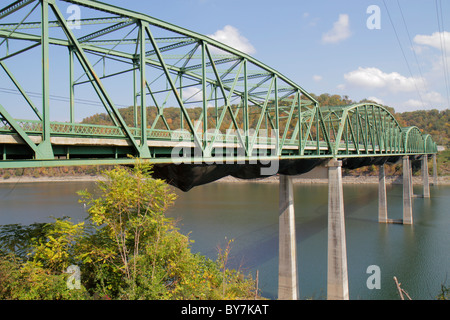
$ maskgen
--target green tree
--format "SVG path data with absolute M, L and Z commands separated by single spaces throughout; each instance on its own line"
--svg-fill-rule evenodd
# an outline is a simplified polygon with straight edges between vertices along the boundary
M 207 299 L 225 297 L 241 297 L 250 296 L 254 286 L 253 279 L 247 279 L 237 271 L 228 280 L 228 291 L 220 293 L 221 281 L 219 263 L 191 252 L 191 239 L 179 232 L 173 220 L 166 217 L 165 212 L 174 202 L 176 195 L 164 181 L 151 178 L 151 165 L 138 161 L 133 168 L 117 167 L 104 173 L 104 179 L 98 182 L 95 194 L 85 191 L 81 192 L 82 201 L 88 205 L 89 218 L 95 229 L 89 240 L 85 242 L 87 246 L 83 261 L 90 266 L 95 276 L 92 280 L 100 289 L 100 294 L 125 299 Z
M 133 168 L 119 167 L 103 172 L 104 179 L 99 181 L 95 192 L 81 191 L 81 201 L 87 204 L 89 216 L 86 222 L 74 223 L 67 218 L 56 219 L 51 223 L 29 226 L 13 225 L 0 227 L 0 298 L 7 299 L 100 299 L 104 298 L 121 299 L 246 299 L 255 297 L 255 284 L 252 278 L 244 276 L 240 271 L 226 269 L 226 264 L 230 248 L 219 252 L 219 259 L 215 261 L 191 252 L 191 239 L 179 232 L 173 220 L 166 217 L 165 213 L 177 196 L 164 181 L 151 178 L 151 165 L 138 161 Z M 76 264 L 81 270 L 81 290 L 70 290 L 66 283 L 69 277 L 68 268 Z

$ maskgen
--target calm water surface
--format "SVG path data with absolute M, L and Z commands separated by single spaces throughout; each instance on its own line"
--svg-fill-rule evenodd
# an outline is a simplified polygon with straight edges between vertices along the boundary
M 377 223 L 377 185 L 344 185 L 350 299 L 399 299 L 393 279 L 395 275 L 413 299 L 433 299 L 439 292 L 442 283 L 450 286 L 450 225 L 450 186 L 431 187 L 431 199 L 414 198 L 414 226 Z M 183 233 L 190 233 L 190 238 L 194 240 L 193 250 L 215 259 L 218 246 L 225 246 L 227 239 L 234 239 L 229 267 L 239 267 L 246 272 L 254 274 L 259 271 L 259 286 L 266 297 L 277 298 L 278 250 L 278 185 L 259 183 L 216 183 L 195 188 L 187 193 L 176 191 L 179 196 L 174 207 L 167 214 L 179 220 L 179 227 Z M 326 295 L 327 251 L 327 185 L 295 185 L 295 202 L 300 298 L 324 299 Z M 79 203 L 76 191 L 87 188 L 92 189 L 94 184 L 86 181 L 57 183 L 0 184 L 0 224 L 47 222 L 53 217 L 71 216 L 75 222 L 83 220 L 86 216 L 83 205 Z M 389 218 L 402 219 L 402 185 L 388 186 L 388 202 Z M 378 265 L 381 271 L 381 289 L 368 290 L 366 283 L 369 276 L 366 272 L 369 265 Z M 414 193 L 421 194 L 421 188 L 417 185 Z

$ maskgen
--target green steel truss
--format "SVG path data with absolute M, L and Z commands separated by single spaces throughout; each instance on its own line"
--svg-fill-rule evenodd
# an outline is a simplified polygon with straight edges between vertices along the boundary
M 360 104 L 342 107 L 321 107 L 309 93 L 282 74 L 248 55 L 208 37 L 146 15 L 95 1 L 81 0 L 18 0 L 0 10 L 0 63 L 1 79 L 6 79 L 28 108 L 30 116 L 20 119 L 11 115 L 16 106 L 0 97 L 0 168 L 89 164 L 131 163 L 129 156 L 152 159 L 156 164 L 172 162 L 171 152 L 180 139 L 193 151 L 189 161 L 206 161 L 232 155 L 237 159 L 249 160 L 257 159 L 341 158 L 433 154 L 438 150 L 430 135 L 424 134 L 416 127 L 402 128 L 388 110 L 377 104 Z M 67 120 L 53 121 L 49 118 L 54 105 L 50 91 L 55 58 L 50 53 L 53 48 L 66 48 L 69 75 Z M 77 110 L 77 91 L 79 87 L 90 87 L 111 122 L 107 125 L 91 125 L 78 123 L 74 117 Z M 38 101 L 32 97 L 25 84 L 16 77 L 11 67 L 19 65 L 31 53 L 40 57 L 40 72 L 27 75 L 37 83 L 42 83 Z M 108 88 L 107 81 L 126 75 L 130 80 L 125 82 L 130 89 L 122 94 L 131 97 L 128 105 L 133 106 L 133 122 L 125 121 L 116 102 L 117 90 Z M 79 6 L 82 17 L 73 28 L 73 21 L 67 21 L 66 8 L 68 4 Z M 181 123 L 176 128 L 164 112 L 166 107 L 177 107 Z M 139 106 L 155 106 L 157 114 L 150 116 L 147 109 Z M 193 106 L 201 108 L 200 115 L 194 116 L 191 111 Z

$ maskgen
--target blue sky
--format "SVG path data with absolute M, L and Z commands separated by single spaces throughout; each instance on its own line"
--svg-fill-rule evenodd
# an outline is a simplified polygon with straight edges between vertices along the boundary
M 347 95 L 352 99 L 358 101 L 364 98 L 371 98 L 402 111 L 436 108 L 442 110 L 450 107 L 445 80 L 443 53 L 440 44 L 442 39 L 446 45 L 447 58 L 450 58 L 450 20 L 445 12 L 450 12 L 450 5 L 447 1 L 437 0 L 438 5 L 442 5 L 444 33 L 439 33 L 435 1 L 426 0 L 385 0 L 388 10 L 382 0 L 328 0 L 310 1 L 288 0 L 269 1 L 265 0 L 193 0 L 131 1 L 110 0 L 109 3 L 134 10 L 206 35 L 217 35 L 217 31 L 222 31 L 222 36 L 226 38 L 226 30 L 232 30 L 228 44 L 239 46 L 237 32 L 241 40 L 247 41 L 248 50 L 254 57 L 284 74 L 310 92 L 317 94 L 325 93 Z M 368 29 L 367 20 L 373 15 L 366 12 L 371 4 L 380 7 L 380 29 Z M 398 42 L 392 23 L 398 36 Z
M 344 95 L 355 101 L 368 98 L 394 108 L 398 112 L 422 109 L 446 109 L 450 107 L 450 17 L 450 4 L 448 0 L 328 0 L 309 1 L 297 0 L 169 0 L 159 1 L 129 0 L 105 0 L 104 2 L 145 14 L 214 38 L 238 49 L 250 54 L 265 64 L 279 71 L 311 93 L 320 94 L 324 93 Z M 67 67 L 67 48 L 55 47 L 51 53 L 51 65 L 52 71 L 50 92 L 53 96 L 51 108 L 51 120 L 66 121 L 68 104 Z M 29 59 L 18 63 L 14 58 L 5 62 L 28 92 L 41 92 L 40 83 L 29 74 L 40 74 L 40 52 L 38 47 L 27 53 Z M 23 118 L 26 107 L 17 95 L 6 92 L 4 88 L 14 89 L 0 71 L 0 101 L 14 117 Z M 105 112 L 100 105 L 80 104 L 76 111 L 77 120 L 97 112 Z M 130 105 L 130 96 L 118 91 L 118 107 Z M 439 28 L 436 10 L 436 3 L 443 14 L 443 28 Z M 20 20 L 26 12 L 7 17 L 4 22 Z M 368 29 L 367 20 L 379 23 L 379 29 Z M 380 9 L 379 16 L 373 16 L 373 11 L 367 12 L 371 5 Z M 39 108 L 40 95 L 30 95 Z M 81 18 L 87 18 L 89 12 L 82 8 Z M 70 4 L 58 1 L 62 11 Z M 40 20 L 34 12 L 29 21 Z M 5 54 L 5 44 L 0 49 L 0 56 Z

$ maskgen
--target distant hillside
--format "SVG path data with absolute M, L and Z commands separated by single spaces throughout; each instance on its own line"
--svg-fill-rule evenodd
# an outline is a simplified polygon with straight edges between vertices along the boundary
M 450 110 L 439 111 L 435 109 L 431 110 L 421 110 L 408 112 L 398 113 L 392 108 L 385 106 L 396 118 L 402 126 L 416 126 L 424 132 L 431 134 L 434 140 L 440 145 L 450 149 Z M 175 107 L 164 107 L 165 124 L 161 117 L 154 128 L 161 129 L 166 129 L 166 124 L 173 129 L 180 128 L 181 122 L 180 109 Z M 350 99 L 346 96 L 332 95 L 326 93 L 319 95 L 311 94 L 318 101 L 320 106 L 333 106 L 348 105 L 357 102 Z M 107 113 L 96 114 L 90 117 L 83 119 L 82 123 L 89 124 L 97 124 L 108 125 L 112 124 L 111 120 Z M 134 125 L 133 107 L 129 107 L 120 109 L 121 114 L 127 124 Z M 250 127 L 255 127 L 258 120 L 258 107 L 250 107 L 249 123 Z M 151 126 L 158 113 L 156 107 L 147 107 L 148 126 Z M 202 111 L 199 107 L 187 109 L 191 119 L 199 119 Z M 228 128 L 231 123 L 231 118 L 227 115 L 223 122 L 223 126 Z M 208 118 L 212 120 L 215 113 L 215 108 L 208 108 Z M 368 100 L 365 99 L 358 102 L 367 102 Z

